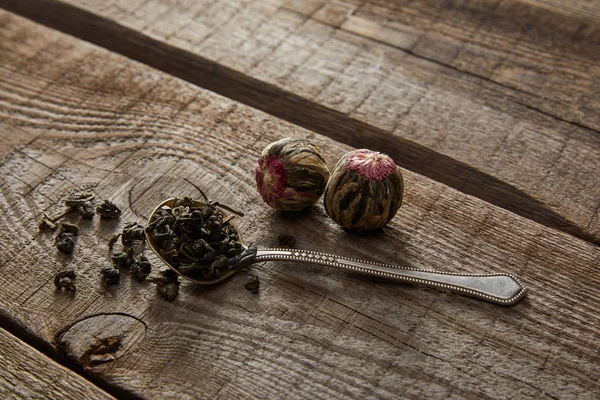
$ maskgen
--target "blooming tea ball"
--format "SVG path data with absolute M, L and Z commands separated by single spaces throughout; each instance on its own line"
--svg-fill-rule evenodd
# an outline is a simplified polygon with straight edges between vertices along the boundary
M 324 202 L 326 212 L 335 222 L 350 230 L 374 230 L 383 226 L 393 218 L 402 204 L 403 190 L 403 179 L 399 169 L 391 158 L 384 154 L 365 149 L 360 149 L 347 153 L 339 160 L 334 169 L 325 191 Z
M 270 144 L 264 149 L 256 167 L 256 176 L 257 188 L 263 200 L 272 207 L 282 210 L 293 211 L 304 209 L 314 204 L 324 192 L 329 176 L 329 171 L 319 148 L 308 140 L 300 139 L 286 138 Z

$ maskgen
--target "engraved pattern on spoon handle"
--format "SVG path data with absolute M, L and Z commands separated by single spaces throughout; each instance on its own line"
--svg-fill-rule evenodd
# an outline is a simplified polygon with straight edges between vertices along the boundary
M 266 261 L 291 261 L 324 265 L 381 277 L 391 278 L 405 282 L 420 284 L 432 287 L 447 289 L 494 303 L 507 306 L 513 305 L 520 301 L 526 294 L 526 289 L 517 277 L 507 274 L 464 274 L 436 271 L 432 271 L 408 268 L 402 268 L 392 265 L 359 260 L 320 252 L 292 249 L 259 249 L 251 263 Z

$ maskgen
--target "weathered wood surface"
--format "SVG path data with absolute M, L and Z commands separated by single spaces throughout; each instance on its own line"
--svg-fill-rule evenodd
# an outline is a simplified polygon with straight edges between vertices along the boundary
M 0 398 L 5 399 L 114 399 L 112 397 L 80 376 L 52 360 L 4 330 L 0 327 L 0 362 L 2 366 L 0 370 Z
M 261 0 L 193 1 L 166 2 L 159 0 L 66 1 L 46 0 L 41 1 L 1 0 L 0 4 L 51 26 L 83 38 L 210 89 L 356 147 L 367 147 L 386 151 L 407 168 L 526 217 L 600 244 L 600 99 L 600 29 L 595 6 L 582 3 L 519 1 L 438 2 Z
M 122 316 L 145 324 L 122 336 L 128 350 L 115 355 L 115 361 L 89 366 L 83 371 L 122 391 L 150 398 L 499 398 L 596 399 L 600 369 L 597 345 L 600 340 L 599 247 L 525 219 L 406 169 L 406 202 L 390 226 L 373 236 L 347 234 L 328 219 L 321 205 L 299 216 L 279 215 L 261 202 L 254 187 L 253 168 L 263 146 L 284 136 L 311 137 L 320 144 L 331 167 L 348 147 L 84 42 L 4 12 L 0 14 L 0 137 L 2 141 L 0 200 L 1 314 L 48 344 L 77 321 Z M 505 308 L 448 293 L 372 279 L 319 267 L 267 263 L 251 267 L 261 278 L 261 292 L 256 296 L 243 288 L 249 273 L 244 270 L 219 286 L 204 289 L 185 282 L 175 303 L 162 300 L 151 283 L 139 283 L 124 275 L 119 286 L 103 288 L 98 272 L 108 261 L 107 239 L 129 221 L 143 222 L 158 201 L 173 195 L 198 194 L 197 187 L 203 188 L 209 196 L 248 213 L 238 224 L 247 241 L 271 246 L 280 232 L 296 235 L 298 246 L 412 267 L 449 271 L 478 272 L 504 271 L 520 276 L 531 290 L 529 297 L 514 307 Z M 43 210 L 55 214 L 69 190 L 90 184 L 99 198 L 109 198 L 125 208 L 121 221 L 78 221 L 81 231 L 74 255 L 67 257 L 56 250 L 50 233 L 38 233 L 37 224 Z M 78 292 L 73 296 L 55 291 L 51 276 L 62 268 L 76 269 Z M 71 337 L 68 348 L 81 355 L 82 342 Z M 80 330 L 88 341 L 95 328 Z
M 600 2 L 584 0 L 571 0 L 567 1 L 561 0 L 522 0 L 523 2 L 530 3 L 539 7 L 546 8 L 562 13 L 579 17 L 583 17 L 595 21 L 600 22 Z

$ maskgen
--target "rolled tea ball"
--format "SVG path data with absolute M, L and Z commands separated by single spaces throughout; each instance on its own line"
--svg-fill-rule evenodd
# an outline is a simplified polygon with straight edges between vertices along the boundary
M 256 167 L 256 178 L 257 188 L 263 200 L 273 208 L 288 211 L 295 211 L 304 209 L 312 205 L 320 198 L 324 191 L 330 174 L 319 148 L 308 140 L 300 139 L 286 138 L 270 144 L 264 149 Z
M 403 179 L 399 169 L 391 158 L 384 154 L 365 149 L 360 149 L 347 153 L 339 160 L 334 169 L 325 191 L 324 202 L 326 212 L 335 222 L 350 230 L 375 230 L 387 224 L 395 215 L 402 204 L 403 190 Z

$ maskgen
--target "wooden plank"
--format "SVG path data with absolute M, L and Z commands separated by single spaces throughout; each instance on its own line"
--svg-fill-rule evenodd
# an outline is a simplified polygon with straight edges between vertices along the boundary
M 115 399 L 83 378 L 52 360 L 4 330 L 0 327 L 0 361 L 3 365 L 0 369 L 0 396 L 4 399 L 54 399 L 59 398 L 82 399 Z
M 600 53 L 598 27 L 593 18 L 558 11 L 556 6 L 539 7 L 518 1 L 480 2 L 474 5 L 448 0 L 441 9 L 429 2 L 380 2 L 375 4 L 358 2 L 290 1 L 181 1 L 174 4 L 159 1 L 37 1 L 35 8 L 25 1 L 1 0 L 0 5 L 59 29 L 63 30 L 217 92 L 356 147 L 367 147 L 387 151 L 404 167 L 533 220 L 600 244 L 600 183 L 597 171 L 600 167 L 598 57 Z
M 600 9 L 597 5 L 566 1 L 495 1 L 483 0 L 467 2 L 461 1 L 448 1 L 443 3 L 428 1 L 407 3 L 376 0 L 357 4 L 340 24 L 341 29 L 400 48 L 413 54 L 518 91 L 516 96 L 519 101 L 544 113 L 598 131 L 600 126 L 600 117 L 595 79 L 598 73 L 594 67 L 599 59 L 600 37 Z
M 535 223 L 412 172 L 405 170 L 406 202 L 390 226 L 374 235 L 354 235 L 344 232 L 327 217 L 321 205 L 301 215 L 280 215 L 262 203 L 254 187 L 253 167 L 264 145 L 286 136 L 311 137 L 321 146 L 331 167 L 349 147 L 101 49 L 4 12 L 0 14 L 0 138 L 23 134 L 34 139 L 17 143 L 2 160 L 0 194 L 0 262 L 2 267 L 0 313 L 49 344 L 73 325 L 88 338 L 105 339 L 114 317 L 129 321 L 119 336 L 126 345 L 113 361 L 86 367 L 86 371 L 111 386 L 148 398 L 182 397 L 197 398 L 422 398 L 596 398 L 600 392 L 597 344 L 600 339 L 598 246 Z M 505 271 L 520 276 L 531 290 L 530 296 L 513 308 L 505 308 L 448 293 L 357 276 L 321 267 L 310 267 L 288 263 L 265 263 L 245 270 L 215 288 L 201 288 L 184 281 L 175 303 L 162 301 L 152 284 L 135 282 L 125 274 L 118 286 L 105 289 L 100 282 L 99 270 L 108 263 L 107 240 L 127 221 L 143 222 L 158 201 L 173 195 L 198 195 L 197 187 L 204 188 L 210 197 L 247 212 L 239 224 L 246 240 L 271 246 L 281 232 L 296 235 L 298 246 L 412 267 L 450 271 L 479 272 Z M 56 213 L 68 191 L 81 185 L 92 185 L 99 198 L 109 198 L 124 207 L 123 218 L 115 222 L 79 222 L 81 233 L 71 258 L 57 253 L 50 234 L 38 234 L 37 223 L 42 211 Z M 78 273 L 76 295 L 55 292 L 51 276 L 63 268 L 74 268 Z M 243 288 L 250 271 L 261 276 L 261 292 L 256 296 Z

